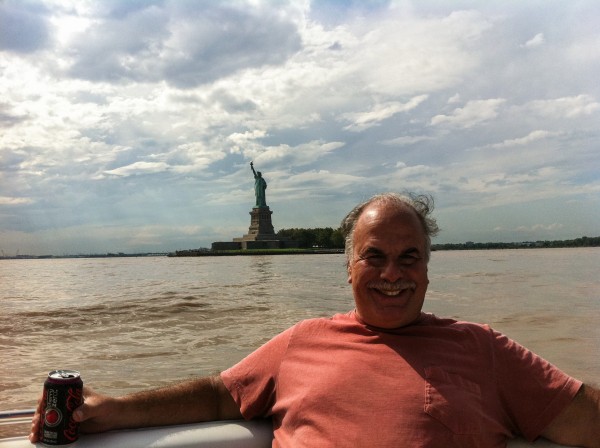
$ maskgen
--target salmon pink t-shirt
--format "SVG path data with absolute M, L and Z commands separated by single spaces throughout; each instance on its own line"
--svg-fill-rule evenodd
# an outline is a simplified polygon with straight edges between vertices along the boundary
M 488 326 L 439 318 L 424 312 L 418 321 L 408 326 L 392 330 L 373 328 L 360 321 L 354 312 L 303 321 L 280 334 L 221 375 L 224 382 L 245 418 L 272 418 L 274 432 L 273 447 L 506 447 L 507 439 L 519 434 L 532 441 L 570 402 L 582 384 L 538 356 Z

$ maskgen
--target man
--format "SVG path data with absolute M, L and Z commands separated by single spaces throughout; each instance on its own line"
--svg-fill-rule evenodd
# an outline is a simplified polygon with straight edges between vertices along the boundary
M 517 433 L 531 440 L 541 435 L 558 443 L 600 448 L 600 392 L 570 377 L 527 350 L 486 326 L 438 318 L 421 311 L 428 283 L 427 268 L 431 238 L 438 230 L 434 220 L 429 216 L 432 206 L 428 198 L 383 194 L 356 207 L 342 222 L 346 243 L 348 274 L 355 300 L 356 310 L 327 319 L 306 320 L 281 333 L 235 366 L 214 377 L 188 381 L 175 386 L 113 398 L 85 390 L 85 402 L 75 413 L 84 431 L 101 431 L 121 427 L 138 427 L 224 419 L 270 417 L 274 423 L 274 446 L 425 447 L 501 447 Z M 38 414 L 33 421 L 31 441 L 37 440 Z

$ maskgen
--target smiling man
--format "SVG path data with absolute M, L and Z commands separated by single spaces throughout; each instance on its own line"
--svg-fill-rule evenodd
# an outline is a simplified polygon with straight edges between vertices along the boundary
M 403 196 L 391 193 L 379 195 L 356 207 L 341 223 L 346 239 L 348 279 L 352 286 L 356 309 L 344 314 L 302 321 L 280 334 L 220 375 L 192 380 L 166 388 L 114 398 L 84 390 L 85 403 L 74 413 L 85 431 L 97 431 L 123 427 L 135 427 L 240 418 L 270 418 L 274 425 L 274 447 L 506 447 L 507 440 L 519 434 L 532 441 L 541 435 L 561 444 L 600 448 L 600 392 L 567 375 L 538 356 L 488 326 L 440 318 L 422 311 L 427 288 L 431 238 L 439 229 L 430 215 L 433 206 L 429 197 Z M 33 423 L 31 441 L 37 440 L 39 411 Z
M 409 205 L 395 199 L 381 197 L 381 202 L 376 202 L 354 212 L 358 217 L 355 223 L 353 214 L 346 222 L 346 232 L 352 241 L 348 245 L 348 265 L 349 281 L 352 285 L 357 311 L 357 318 L 370 325 L 386 329 L 399 328 L 416 321 L 420 316 L 428 284 L 427 267 L 429 256 L 430 236 L 437 231 L 437 227 L 427 227 Z

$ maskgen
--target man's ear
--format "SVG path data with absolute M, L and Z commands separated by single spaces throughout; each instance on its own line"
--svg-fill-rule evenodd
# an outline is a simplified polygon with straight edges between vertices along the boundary
M 347 269 L 348 277 L 347 281 L 350 285 L 352 282 L 351 267 L 349 263 Z

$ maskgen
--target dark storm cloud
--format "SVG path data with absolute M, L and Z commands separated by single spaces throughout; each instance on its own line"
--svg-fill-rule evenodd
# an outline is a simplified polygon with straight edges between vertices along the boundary
M 70 70 L 71 76 L 94 81 L 118 81 L 155 82 L 163 80 L 178 88 L 190 88 L 210 82 L 248 68 L 280 64 L 301 48 L 301 39 L 294 24 L 281 17 L 271 9 L 246 7 L 238 8 L 223 3 L 175 2 L 171 4 L 137 2 L 126 9 L 113 10 L 106 14 L 100 23 L 85 31 L 78 39 L 72 50 L 74 62 Z
M 48 26 L 46 19 L 46 8 L 41 5 L 18 1 L 0 1 L 0 50 L 5 50 L 20 53 L 31 53 L 43 48 L 47 45 L 49 37 Z

